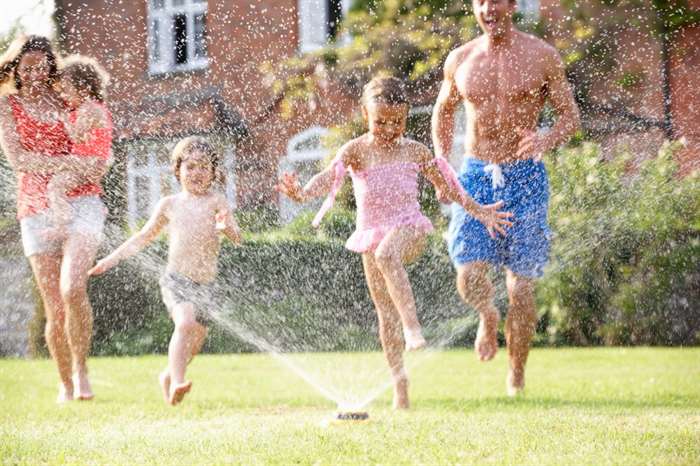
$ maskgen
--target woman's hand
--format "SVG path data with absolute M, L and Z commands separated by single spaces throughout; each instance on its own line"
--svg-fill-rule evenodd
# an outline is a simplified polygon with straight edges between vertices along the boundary
M 491 238 L 496 239 L 496 232 L 497 232 L 504 236 L 506 236 L 505 228 L 512 226 L 512 222 L 508 219 L 514 216 L 511 212 L 504 212 L 499 210 L 505 202 L 501 201 L 495 203 L 481 206 L 479 210 L 475 215 L 475 218 L 481 222 L 486 228 Z
M 297 174 L 293 172 L 284 172 L 275 186 L 275 190 L 285 195 L 296 202 L 304 202 L 305 198 L 303 189 L 299 183 Z

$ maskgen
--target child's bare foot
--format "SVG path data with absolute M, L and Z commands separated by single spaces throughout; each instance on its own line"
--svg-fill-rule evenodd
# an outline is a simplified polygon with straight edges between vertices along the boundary
M 512 397 L 516 397 L 522 395 L 524 392 L 525 381 L 524 378 L 524 371 L 516 371 L 510 368 L 509 370 L 506 382 L 506 386 L 507 396 Z
M 86 401 L 92 400 L 94 397 L 88 377 L 86 371 L 79 371 L 74 374 L 73 377 L 74 392 L 73 393 L 74 397 L 79 400 Z
M 74 389 L 73 382 L 67 383 L 61 383 L 59 386 L 59 390 L 56 401 L 59 405 L 70 401 L 73 401 L 74 397 L 73 393 Z
M 394 388 L 393 409 L 408 409 L 410 406 L 408 394 L 408 381 L 405 377 L 395 381 Z
M 170 389 L 170 393 L 169 402 L 171 405 L 175 405 L 181 402 L 186 394 L 190 391 L 192 385 L 192 381 L 187 381 L 180 384 L 171 384 Z
M 167 368 L 158 376 L 160 386 L 162 390 L 163 397 L 165 402 L 168 403 L 170 402 L 170 392 L 171 378 Z
M 427 344 L 425 339 L 422 334 L 420 326 L 415 328 L 408 328 L 404 330 L 405 347 L 406 351 L 412 351 L 419 350 L 425 348 Z
M 480 321 L 475 342 L 475 350 L 478 356 L 481 361 L 488 361 L 494 358 L 498 349 L 497 333 L 499 318 L 498 314 L 495 312 L 485 314 L 480 314 Z

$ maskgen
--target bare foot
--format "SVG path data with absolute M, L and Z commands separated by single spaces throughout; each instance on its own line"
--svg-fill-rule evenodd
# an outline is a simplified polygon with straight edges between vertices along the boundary
M 393 408 L 398 410 L 399 409 L 408 409 L 410 406 L 408 394 L 408 381 L 405 377 L 396 381 L 394 385 L 394 389 Z
M 88 377 L 86 371 L 81 371 L 74 373 L 73 378 L 74 391 L 73 393 L 75 398 L 79 400 L 86 401 L 92 400 L 94 397 Z
M 525 381 L 524 375 L 524 371 L 516 371 L 510 368 L 509 370 L 506 382 L 506 386 L 507 396 L 512 397 L 516 397 L 520 396 L 524 393 Z
M 170 385 L 170 392 L 169 403 L 174 406 L 182 401 L 184 397 L 190 390 L 192 385 L 192 381 L 187 381 L 180 384 Z
M 499 318 L 498 314 L 495 312 L 485 314 L 480 314 L 480 321 L 474 345 L 476 353 L 481 361 L 489 361 L 493 359 L 497 352 L 498 348 L 497 334 Z
M 62 404 L 74 400 L 73 393 L 73 382 L 68 383 L 61 383 L 59 386 L 59 390 L 56 401 L 58 404 Z
M 422 334 L 420 326 L 415 328 L 405 329 L 404 331 L 405 347 L 406 351 L 413 351 L 422 349 L 426 347 L 427 345 L 426 341 Z
M 170 402 L 170 392 L 171 378 L 167 368 L 158 376 L 160 386 L 162 390 L 163 397 L 165 402 L 168 403 Z

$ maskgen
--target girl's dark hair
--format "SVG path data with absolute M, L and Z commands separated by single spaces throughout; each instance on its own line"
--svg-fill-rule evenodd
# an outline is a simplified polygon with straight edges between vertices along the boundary
M 189 155 L 195 152 L 199 152 L 205 154 L 208 158 L 211 164 L 214 177 L 214 183 L 218 183 L 222 188 L 225 183 L 225 176 L 221 168 L 221 160 L 218 152 L 208 140 L 199 136 L 189 136 L 179 141 L 174 148 L 171 157 L 171 164 L 173 172 L 179 183 L 180 179 L 180 170 L 182 163 L 186 160 Z
M 59 77 L 63 80 L 67 80 L 77 89 L 86 91 L 90 98 L 103 103 L 106 96 L 105 89 L 109 81 L 109 75 L 99 64 L 95 59 L 89 57 L 77 55 L 66 57 L 59 72 Z
M 361 99 L 361 103 L 365 106 L 371 102 L 379 102 L 394 105 L 408 105 L 409 103 L 404 84 L 400 79 L 393 77 L 375 77 L 364 86 Z
M 5 55 L 0 60 L 0 85 L 4 84 L 10 77 L 14 77 L 14 83 L 15 89 L 19 90 L 23 87 L 20 77 L 16 74 L 16 69 L 25 54 L 33 52 L 40 52 L 45 55 L 49 68 L 48 84 L 51 85 L 56 82 L 58 75 L 57 59 L 50 42 L 48 38 L 41 36 L 32 35 L 25 38 L 16 40 Z

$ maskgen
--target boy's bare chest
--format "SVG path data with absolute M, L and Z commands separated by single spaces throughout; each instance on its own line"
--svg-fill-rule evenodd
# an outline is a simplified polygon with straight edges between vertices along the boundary
M 194 202 L 183 201 L 175 203 L 172 207 L 170 214 L 170 222 L 171 226 L 183 231 L 204 234 L 214 231 L 216 221 L 215 218 L 216 210 L 213 202 Z

